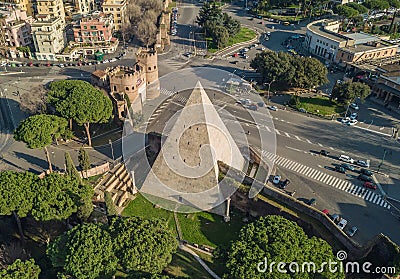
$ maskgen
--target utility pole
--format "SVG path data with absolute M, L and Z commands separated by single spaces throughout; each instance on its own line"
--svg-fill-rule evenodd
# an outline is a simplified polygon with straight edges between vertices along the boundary
M 111 150 L 113 162 L 113 165 L 115 160 L 114 153 L 114 152 L 111 139 L 109 139 L 109 142 Z
M 378 167 L 378 173 L 380 171 L 381 167 L 383 164 L 387 151 L 385 148 L 384 151 L 383 156 L 381 162 Z

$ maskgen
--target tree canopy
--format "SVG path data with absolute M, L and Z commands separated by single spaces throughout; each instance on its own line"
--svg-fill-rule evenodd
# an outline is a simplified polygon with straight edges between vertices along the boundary
M 89 144 L 91 147 L 90 124 L 93 123 L 105 123 L 109 121 L 112 115 L 112 105 L 111 100 L 100 91 L 87 82 L 76 80 L 69 81 L 61 81 L 53 82 L 50 86 L 50 90 L 48 94 L 48 101 L 55 106 L 57 112 L 62 116 L 68 119 L 72 119 L 79 125 L 84 126 L 87 134 Z
M 231 246 L 228 252 L 226 266 L 228 271 L 223 278 L 228 278 L 232 279 L 239 278 L 309 278 L 344 278 L 344 274 L 340 272 L 336 273 L 331 273 L 327 267 L 322 273 L 304 272 L 289 272 L 288 265 L 293 262 L 299 263 L 300 267 L 302 263 L 313 261 L 318 269 L 320 268 L 322 263 L 330 260 L 334 261 L 338 261 L 334 256 L 331 247 L 322 239 L 314 237 L 309 238 L 302 229 L 294 222 L 288 220 L 280 216 L 269 216 L 261 217 L 256 221 L 245 226 L 240 231 L 238 240 L 232 242 Z M 287 264 L 283 269 L 288 270 L 287 274 L 277 271 L 276 264 L 270 273 L 269 264 L 273 262 L 278 263 L 282 262 Z M 267 272 L 259 272 L 258 268 L 262 271 L 267 261 Z
M 36 265 L 34 259 L 31 259 L 26 261 L 22 261 L 18 258 L 14 263 L 10 265 L 5 269 L 1 269 L 0 272 L 0 278 L 5 279 L 38 279 L 41 271 L 40 266 Z
M 152 274 L 161 272 L 172 260 L 172 255 L 175 251 L 177 247 L 177 242 L 173 234 L 167 227 L 165 223 L 158 219 L 146 220 L 136 217 L 129 218 L 113 218 L 110 227 L 110 233 L 114 241 L 115 249 L 115 253 L 122 267 L 127 270 L 147 272 Z
M 117 259 L 114 254 L 113 243 L 108 231 L 95 224 L 90 223 L 76 226 L 64 234 L 56 238 L 56 240 L 48 246 L 47 253 L 54 267 L 63 267 L 63 275 L 70 275 L 75 278 L 86 279 L 94 279 L 103 276 L 109 279 L 114 274 L 117 266 Z
M 232 17 L 226 13 L 223 13 L 221 8 L 214 2 L 205 1 L 203 5 L 199 12 L 196 22 L 206 31 L 207 37 L 211 37 L 216 45 L 220 48 L 225 46 L 229 43 L 229 38 L 234 36 L 240 32 L 241 26 L 240 22 Z
M 14 132 L 14 138 L 19 141 L 22 141 L 26 143 L 28 148 L 35 149 L 39 148 L 43 148 L 45 152 L 49 166 L 49 170 L 52 171 L 52 167 L 49 154 L 47 150 L 47 146 L 62 136 L 64 137 L 70 135 L 70 132 L 67 127 L 67 121 L 63 118 L 53 115 L 40 114 L 40 115 L 31 116 L 21 122 L 17 128 Z
M 293 56 L 287 53 L 281 52 L 264 51 L 264 52 L 256 54 L 256 57 L 251 62 L 251 67 L 257 70 L 262 76 L 265 82 L 278 81 L 285 81 L 291 86 L 303 88 L 310 88 L 322 85 L 327 83 L 327 69 L 320 61 L 314 58 Z
M 54 174 L 54 173 L 44 177 L 44 178 L 38 181 L 34 186 L 35 197 L 33 202 L 32 215 L 36 220 L 46 221 L 51 220 L 62 220 L 70 217 L 73 213 L 77 213 L 81 207 L 91 203 L 91 198 L 93 195 L 93 190 L 91 186 L 80 182 L 77 178 L 66 175 Z M 84 216 L 88 216 L 86 212 Z M 91 211 L 89 213 L 90 216 Z
M 332 91 L 331 97 L 332 99 L 336 99 L 338 103 L 344 104 L 346 105 L 358 98 L 362 101 L 370 94 L 371 90 L 369 86 L 363 83 L 359 82 L 358 82 L 346 81 L 348 82 L 337 83 L 334 87 Z

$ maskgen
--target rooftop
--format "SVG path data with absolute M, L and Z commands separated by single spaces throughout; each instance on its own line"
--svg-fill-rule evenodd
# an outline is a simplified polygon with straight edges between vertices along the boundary
M 349 39 L 348 38 L 340 34 L 325 30 L 323 25 L 324 21 L 316 21 L 307 25 L 307 29 L 308 29 L 314 33 L 327 38 L 334 41 L 339 42 L 347 41 Z
M 351 53 L 355 53 L 371 51 L 386 47 L 397 46 L 394 44 L 390 43 L 386 41 L 374 41 L 378 43 L 379 44 L 366 44 L 368 43 L 361 44 L 357 44 L 353 46 L 349 46 L 343 47 L 341 49 Z
M 372 42 L 381 40 L 378 37 L 361 32 L 359 33 L 344 33 L 343 36 L 355 41 L 355 44 L 364 44 L 368 42 Z

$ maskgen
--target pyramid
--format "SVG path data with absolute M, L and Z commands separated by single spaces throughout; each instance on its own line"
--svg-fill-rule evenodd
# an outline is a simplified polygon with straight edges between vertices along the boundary
M 141 188 L 142 192 L 176 201 L 179 196 L 179 202 L 184 202 L 198 208 L 207 209 L 212 208 L 218 200 L 224 199 L 219 191 L 218 182 L 219 173 L 218 160 L 238 170 L 242 170 L 245 162 L 243 156 L 215 108 L 211 102 L 201 84 L 197 82 L 196 86 L 192 92 L 185 106 L 180 112 L 152 167 Z

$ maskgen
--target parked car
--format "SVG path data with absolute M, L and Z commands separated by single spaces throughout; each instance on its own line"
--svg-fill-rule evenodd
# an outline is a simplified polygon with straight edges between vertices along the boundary
M 271 34 L 272 33 L 268 31 L 266 34 L 268 35 L 266 36 L 270 36 Z
M 29 62 L 28 65 L 29 67 L 33 67 L 34 66 L 32 62 Z
M 344 117 L 346 118 L 342 118 L 341 123 L 346 124 L 348 124 L 350 120 L 350 118 L 348 117 Z
M 344 164 L 341 164 L 341 168 L 342 167 L 347 170 L 353 171 L 356 169 L 351 165 L 346 163 L 342 163 Z
M 60 69 L 61 68 L 64 68 L 65 67 L 64 64 L 59 64 Z
M 355 103 L 351 103 L 350 106 L 352 109 L 359 110 L 359 108 L 357 104 Z
M 357 163 L 358 165 L 364 167 L 369 168 L 369 166 L 370 166 L 368 161 L 362 160 L 358 160 Z
M 345 174 L 346 172 L 346 171 L 342 166 L 338 165 L 337 166 L 336 164 L 335 169 L 337 172 Z
M 329 211 L 327 209 L 323 209 L 325 210 L 322 210 L 322 214 L 323 213 L 327 215 L 329 215 Z
M 372 184 L 373 181 L 374 180 L 370 177 L 363 174 L 360 174 L 357 178 L 360 180 L 368 182 L 371 182 Z
M 347 163 L 354 163 L 354 159 L 353 159 L 350 157 L 346 155 L 340 155 L 339 160 L 343 161 Z
M 338 214 L 334 213 L 336 214 L 334 214 L 330 216 L 331 220 L 335 223 L 339 222 L 341 218 Z
M 365 169 L 361 169 L 360 172 L 362 174 L 367 176 L 371 176 L 374 174 L 369 170 Z
M 256 105 L 252 105 L 248 106 L 249 109 L 255 111 L 258 109 Z
M 304 113 L 308 112 L 303 108 L 300 108 L 299 111 L 303 113 Z
M 347 123 L 347 125 L 352 126 L 358 123 L 358 120 L 354 119 L 350 119 Z
M 323 156 L 328 156 L 330 152 L 325 150 L 321 150 L 319 154 Z
M 359 115 L 355 112 L 351 114 L 350 117 L 351 120 L 356 119 L 358 116 Z
M 354 226 L 350 228 L 347 232 L 347 234 L 351 237 L 355 235 L 355 234 L 358 230 L 358 228 Z
M 305 203 L 310 206 L 314 206 L 316 203 L 316 199 L 315 198 L 311 198 L 310 200 Z
M 377 186 L 371 182 L 367 182 L 367 181 L 363 183 L 363 187 L 370 189 L 376 190 L 377 188 Z
M 280 182 L 280 187 L 281 189 L 285 189 L 286 188 L 289 183 L 290 185 L 290 180 L 289 179 L 285 179 L 285 180 Z
M 346 219 L 342 218 L 337 225 L 339 228 L 339 229 L 343 230 L 347 224 L 348 223 Z
M 280 183 L 281 177 L 280 175 L 275 175 L 272 182 L 277 185 Z
M 279 109 L 275 106 L 269 106 L 267 107 L 269 110 L 276 111 Z

